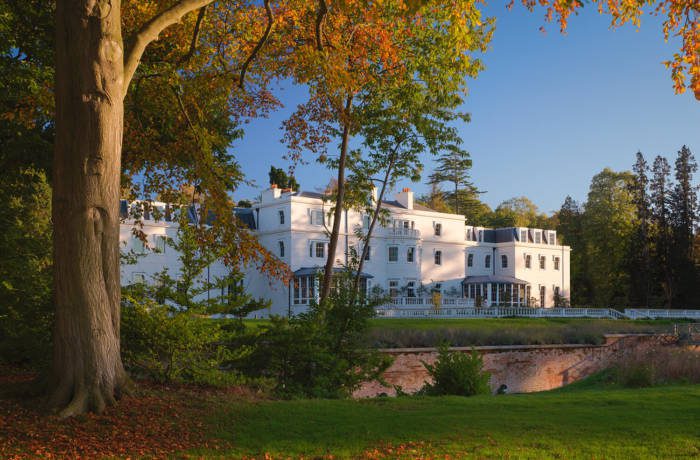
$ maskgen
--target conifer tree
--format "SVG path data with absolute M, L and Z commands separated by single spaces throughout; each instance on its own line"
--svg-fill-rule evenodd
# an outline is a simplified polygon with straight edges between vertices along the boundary
M 673 302 L 674 286 L 670 257 L 671 239 L 671 232 L 669 218 L 670 167 L 668 162 L 663 156 L 656 156 L 652 168 L 652 177 L 650 183 L 651 220 L 654 227 L 654 261 L 662 289 L 665 303 L 667 307 L 671 307 Z
M 638 222 L 631 242 L 629 256 L 631 285 L 630 300 L 634 303 L 638 303 L 647 307 L 650 305 L 651 287 L 651 279 L 650 240 L 650 204 L 648 192 L 649 181 L 648 174 L 648 165 L 641 152 L 637 152 L 633 172 L 634 176 L 630 187 L 633 202 L 636 208 Z

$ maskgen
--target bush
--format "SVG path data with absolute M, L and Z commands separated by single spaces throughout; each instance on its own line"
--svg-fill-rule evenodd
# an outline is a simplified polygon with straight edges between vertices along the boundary
M 382 373 L 390 365 L 390 358 L 364 345 L 368 321 L 374 314 L 373 305 L 364 298 L 356 299 L 352 294 L 352 275 L 349 271 L 337 275 L 337 284 L 325 305 L 312 305 L 308 312 L 289 318 L 273 317 L 269 325 L 261 327 L 261 333 L 255 340 L 253 352 L 239 370 L 250 374 L 274 379 L 277 394 L 283 397 L 341 398 L 349 396 L 362 382 L 380 378 Z
M 186 382 L 211 385 L 229 385 L 243 383 L 244 379 L 237 373 L 228 371 L 223 367 L 225 363 L 245 355 L 250 351 L 242 347 L 233 351 L 224 344 L 227 337 L 225 320 L 214 320 L 187 312 L 173 312 L 171 308 L 149 300 L 137 301 L 131 299 L 122 309 L 121 341 L 124 364 L 134 376 L 150 378 L 160 382 Z
M 6 178 L 0 181 L 0 228 L 0 318 L 0 361 L 37 368 L 46 365 L 50 356 L 51 342 L 51 328 L 53 323 L 52 286 L 52 260 L 51 191 L 44 173 L 31 169 L 24 169 L 12 178 Z
M 450 351 L 447 344 L 442 344 L 438 349 L 438 358 L 434 365 L 423 363 L 433 380 L 433 384 L 427 384 L 420 392 L 430 395 L 449 395 L 468 396 L 490 393 L 489 379 L 491 374 L 483 370 L 483 360 L 480 354 L 474 349 L 468 354 L 456 351 Z

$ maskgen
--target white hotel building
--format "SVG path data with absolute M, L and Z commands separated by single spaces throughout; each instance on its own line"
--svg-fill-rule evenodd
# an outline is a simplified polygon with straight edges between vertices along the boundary
M 363 267 L 363 284 L 366 289 L 383 292 L 392 298 L 390 306 L 403 307 L 431 304 L 432 292 L 440 292 L 443 304 L 471 306 L 554 306 L 556 297 L 570 298 L 569 269 L 570 247 L 557 244 L 556 231 L 521 227 L 492 229 L 465 225 L 464 216 L 438 212 L 414 203 L 413 191 L 405 189 L 392 200 L 382 203 L 390 215 L 387 226 L 376 225 L 370 244 L 370 254 Z M 273 301 L 269 313 L 286 315 L 303 311 L 318 293 L 318 276 L 327 258 L 330 203 L 319 193 L 284 191 L 274 186 L 262 193 L 262 199 L 251 208 L 239 208 L 236 213 L 258 237 L 263 245 L 291 268 L 295 277 L 289 285 L 260 275 L 254 266 L 245 270 L 246 289 L 255 297 L 263 297 Z M 121 231 L 123 249 L 146 253 L 135 265 L 122 265 L 122 284 L 148 281 L 151 276 L 166 267 L 174 274 L 179 264 L 178 256 L 171 247 L 166 247 L 163 236 L 175 237 L 178 224 L 167 219 L 156 221 L 144 216 L 144 231 L 149 237 L 149 246 L 160 249 L 150 252 L 132 233 L 132 222 L 124 220 Z M 368 227 L 369 216 L 351 210 L 343 212 L 336 261 L 338 269 L 345 264 L 351 247 L 362 253 L 355 230 Z M 221 276 L 227 268 L 217 262 L 204 276 Z M 122 202 L 123 217 L 128 213 L 128 203 Z M 165 208 L 164 204 L 155 202 L 154 207 Z M 193 207 L 187 211 L 196 219 Z

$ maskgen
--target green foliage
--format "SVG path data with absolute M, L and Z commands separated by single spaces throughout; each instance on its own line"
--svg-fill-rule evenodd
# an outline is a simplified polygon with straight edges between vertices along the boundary
M 122 352 L 125 365 L 133 373 L 165 382 L 175 381 L 217 385 L 241 383 L 244 379 L 239 374 L 228 369 L 228 364 L 244 358 L 251 353 L 250 347 L 240 343 L 240 338 L 247 333 L 242 318 L 250 312 L 268 306 L 269 302 L 254 299 L 245 292 L 241 282 L 243 275 L 233 269 L 228 275 L 209 282 L 202 276 L 207 266 L 216 260 L 216 254 L 207 248 L 199 245 L 196 232 L 183 217 L 178 228 L 177 236 L 166 243 L 178 252 L 181 267 L 176 278 L 172 277 L 167 269 L 154 276 L 154 283 L 145 283 L 128 286 L 123 289 L 122 324 Z M 233 315 L 234 319 L 210 319 L 211 314 Z M 208 296 L 204 294 L 211 289 L 224 292 L 223 296 Z
M 188 382 L 215 385 L 226 385 L 242 383 L 243 379 L 239 374 L 222 369 L 222 363 L 239 358 L 249 351 L 243 348 L 234 351 L 224 345 L 228 332 L 222 320 L 214 320 L 187 312 L 173 314 L 172 309 L 149 300 L 142 301 L 127 296 L 122 312 L 122 322 L 121 333 L 123 361 L 132 374 L 153 379 L 160 382 Z
M 272 166 L 271 165 L 269 173 L 269 181 L 270 185 L 274 184 L 283 189 L 291 189 L 297 192 L 300 188 L 300 186 L 293 175 L 288 175 L 283 169 Z
M 0 249 L 0 325 L 0 356 L 2 360 L 17 363 L 22 363 L 35 366 L 45 364 L 50 355 L 51 327 L 53 316 L 51 301 L 52 283 L 51 231 L 50 217 L 51 192 L 44 173 L 31 169 L 25 169 L 12 178 L 3 178 L 0 184 Z
M 421 391 L 426 394 L 436 396 L 445 395 L 470 396 L 490 393 L 489 380 L 491 375 L 483 370 L 483 360 L 480 354 L 474 349 L 468 354 L 458 351 L 451 351 L 447 343 L 444 343 L 438 347 L 438 358 L 434 365 L 423 362 L 424 366 L 433 380 L 433 384 L 427 384 Z
M 308 312 L 289 318 L 273 317 L 269 325 L 259 327 L 261 331 L 255 342 L 255 349 L 241 369 L 255 376 L 270 377 L 276 380 L 276 392 L 284 397 L 311 397 L 336 398 L 349 396 L 362 382 L 379 378 L 390 363 L 389 357 L 365 346 L 364 339 L 369 320 L 374 314 L 373 305 L 364 299 L 353 295 L 353 277 L 351 272 L 347 271 L 336 275 L 334 281 L 335 287 L 332 291 L 327 302 L 322 305 L 311 305 Z

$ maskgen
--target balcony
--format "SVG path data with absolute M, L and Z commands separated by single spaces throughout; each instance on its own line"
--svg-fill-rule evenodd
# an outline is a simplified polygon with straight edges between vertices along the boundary
M 412 238 L 416 239 L 420 238 L 420 232 L 418 229 L 402 228 L 388 228 L 386 230 L 387 236 L 397 238 Z

